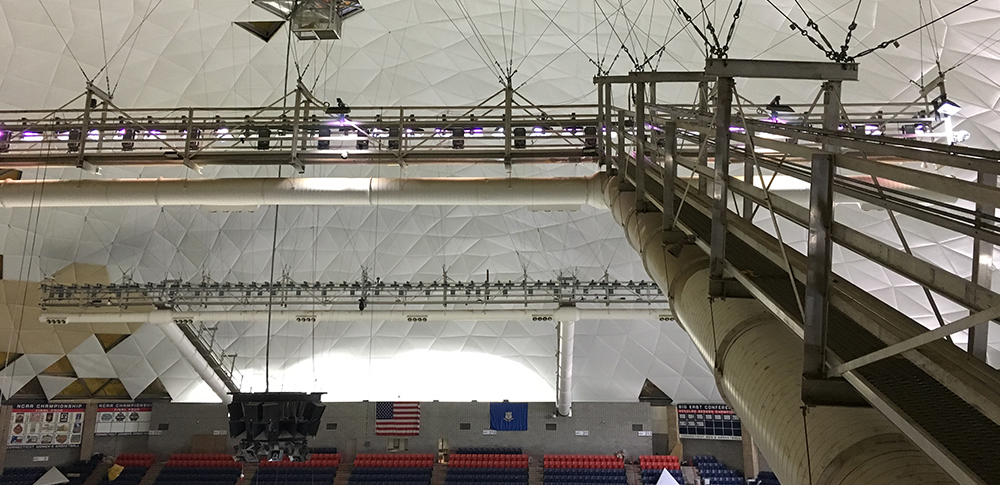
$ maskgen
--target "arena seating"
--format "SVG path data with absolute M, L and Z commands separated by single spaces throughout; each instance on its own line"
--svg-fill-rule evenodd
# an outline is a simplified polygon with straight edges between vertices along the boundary
M 448 470 L 445 481 L 446 485 L 526 485 L 528 481 L 528 456 L 523 454 L 454 454 L 450 456 Z
M 10 467 L 3 469 L 2 475 L 0 475 L 0 485 L 31 485 L 48 470 L 43 467 Z
M 711 485 L 739 485 L 744 483 L 743 477 L 735 471 L 729 469 L 724 465 L 718 462 L 714 456 L 696 456 L 692 461 L 702 479 L 707 479 Z
M 464 454 L 495 454 L 518 455 L 522 455 L 522 449 L 513 447 L 486 448 L 482 447 L 461 447 L 452 451 L 451 455 Z
M 626 484 L 627 480 L 623 460 L 611 455 L 544 455 L 544 484 L 549 485 L 578 485 L 601 484 Z
M 780 484 L 776 476 L 773 472 L 765 471 L 761 471 L 756 478 L 756 485 L 780 485 Z
M 680 461 L 677 457 L 669 455 L 646 455 L 640 457 L 640 464 L 642 481 L 644 485 L 656 484 L 665 468 L 678 483 L 684 483 L 682 474 L 680 468 Z
M 241 475 L 242 469 L 241 463 L 235 461 L 232 456 L 225 454 L 173 454 L 167 462 L 154 483 L 156 485 L 234 485 Z
M 81 460 L 69 465 L 57 467 L 69 481 L 67 485 L 82 485 L 93 472 L 97 466 L 103 460 L 104 454 L 95 454 L 88 461 Z
M 251 485 L 331 485 L 336 477 L 337 469 L 340 463 L 340 454 L 313 453 L 310 456 L 309 461 L 295 462 L 287 460 L 272 462 L 261 462 L 257 472 L 251 481 Z
M 120 454 L 114 463 L 125 468 L 114 481 L 114 485 L 138 485 L 154 462 L 156 457 L 152 454 Z M 105 474 L 99 485 L 110 485 L 111 482 Z
M 430 454 L 360 454 L 355 458 L 354 467 L 348 483 L 352 485 L 430 485 L 432 470 L 434 462 L 434 455 Z

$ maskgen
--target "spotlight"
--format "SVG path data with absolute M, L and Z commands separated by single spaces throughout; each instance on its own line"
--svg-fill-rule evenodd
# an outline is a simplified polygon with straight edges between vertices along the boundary
M 319 139 L 317 142 L 317 150 L 328 150 L 330 147 L 330 139 L 329 139 L 332 135 L 332 131 L 330 127 L 326 125 L 322 125 L 318 131 Z
M 932 103 L 934 113 L 940 118 L 947 118 L 959 113 L 961 109 L 959 105 L 951 101 L 943 94 L 933 100 Z
M 358 303 L 359 301 L 359 311 L 364 311 L 367 305 L 366 306 L 366 302 L 365 298 L 361 297 L 363 298 L 359 298 Z
M 351 108 L 343 102 L 342 98 L 336 98 L 337 106 L 331 106 L 326 108 L 326 114 L 339 114 L 343 115 L 351 112 Z
M 261 127 L 256 130 L 257 138 L 257 149 L 262 151 L 269 150 L 270 144 L 271 130 L 266 127 Z
M 523 127 L 517 127 L 513 129 L 514 140 L 513 138 L 513 147 L 517 149 L 521 149 L 526 148 L 526 129 Z
M 584 145 L 586 149 L 596 149 L 597 145 L 597 128 L 594 126 L 588 126 L 584 128 Z
M 398 150 L 400 147 L 400 131 L 398 127 L 394 128 L 388 128 L 389 135 L 388 148 L 391 150 Z
M 772 120 L 777 120 L 779 116 L 779 113 L 795 113 L 794 109 L 787 105 L 781 103 L 780 99 L 781 99 L 780 95 L 776 95 L 773 99 L 767 106 L 767 110 L 770 112 Z
M 465 145 L 464 134 L 464 129 L 460 128 L 452 129 L 452 149 L 463 149 Z
M 79 129 L 73 129 L 69 130 L 67 147 L 69 152 L 79 152 L 81 144 L 80 141 L 82 137 L 82 131 Z
M 9 152 L 12 135 L 11 131 L 7 130 L 5 126 L 0 125 L 0 153 L 4 153 Z
M 130 127 L 126 127 L 121 130 L 122 136 L 122 150 L 126 152 L 133 151 L 135 146 L 136 130 Z
M 369 139 L 366 137 L 362 137 L 357 140 L 356 145 L 356 149 L 359 150 L 368 150 L 369 146 Z

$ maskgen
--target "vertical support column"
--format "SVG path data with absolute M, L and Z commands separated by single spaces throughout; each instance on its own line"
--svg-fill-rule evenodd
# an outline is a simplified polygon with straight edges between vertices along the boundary
M 600 160 L 604 165 L 605 170 L 608 170 L 607 164 L 609 160 L 606 156 L 604 133 L 607 127 L 605 116 L 607 112 L 605 105 L 605 92 L 603 84 L 598 83 L 597 86 L 597 94 L 598 98 L 597 107 L 597 126 L 598 132 L 597 143 L 597 148 Z M 505 134 L 507 129 L 505 126 Z
M 716 130 L 714 154 L 715 176 L 712 194 L 713 194 L 710 266 L 710 280 L 709 293 L 711 297 L 721 297 L 725 295 L 723 278 L 725 262 L 725 243 L 728 230 L 727 216 L 728 210 L 728 185 L 730 154 L 732 95 L 734 83 L 733 78 L 723 78 L 719 77 L 717 83 L 717 100 L 715 118 Z
M 93 455 L 96 423 L 97 419 L 97 410 L 98 404 L 95 402 L 87 402 L 85 410 L 82 438 L 80 446 L 80 460 L 87 460 Z
M 0 470 L 4 467 L 7 453 L 10 430 L 12 405 L 6 404 L 4 405 L 0 405 L 0 437 L 2 437 L 2 443 L 0 443 Z
M 645 138 L 646 134 L 645 123 L 646 118 L 645 83 L 639 82 L 634 84 L 635 106 L 635 117 L 634 121 L 635 129 L 634 133 L 635 161 L 636 166 L 635 175 L 635 185 L 636 191 L 635 208 L 636 212 L 645 212 L 646 208 L 645 195 L 645 182 L 647 165 L 645 155 Z
M 747 143 L 745 144 L 743 170 L 744 183 L 750 184 L 754 184 L 754 146 L 751 142 L 753 139 L 754 133 L 751 126 L 745 126 L 745 134 L 747 138 Z M 752 216 L 754 208 L 754 202 L 748 197 L 743 197 L 743 216 L 745 220 L 752 221 Z
M 604 94 L 604 100 L 606 107 L 604 111 L 604 132 L 600 135 L 605 139 L 604 146 L 607 168 L 609 175 L 614 168 L 612 150 L 613 146 L 611 134 L 612 130 L 613 101 L 612 100 L 612 84 L 607 83 L 603 86 Z
M 709 114 L 708 104 L 709 102 L 709 87 L 707 81 L 700 81 L 698 85 L 698 110 L 699 114 L 705 115 Z M 708 138 L 708 133 L 701 133 L 698 138 L 699 146 L 698 165 L 703 166 L 707 166 L 707 150 L 701 150 L 701 147 L 705 146 Z M 703 193 L 707 194 L 708 180 L 703 175 L 697 175 L 699 190 Z
M 753 439 L 745 427 L 742 431 L 743 473 L 746 479 L 751 479 L 756 478 L 760 471 L 759 456 L 759 451 Z
M 512 160 L 511 152 L 512 148 L 512 114 L 513 90 L 510 78 L 508 78 L 505 90 L 504 130 L 505 138 L 505 164 L 510 164 Z
M 572 416 L 572 379 L 573 351 L 575 332 L 575 321 L 561 320 L 557 324 L 557 394 L 556 401 L 557 413 L 561 416 L 568 417 Z
M 656 152 L 660 146 L 659 141 L 660 136 L 655 128 L 656 123 L 653 119 L 653 114 L 652 110 L 648 110 L 647 116 L 647 120 L 650 125 L 655 127 L 650 130 L 650 144 L 653 148 L 653 151 Z M 657 103 L 657 84 L 654 82 L 650 82 L 648 86 L 648 101 L 647 106 L 655 106 Z
M 676 122 L 665 122 L 663 126 L 664 133 L 663 138 L 665 155 L 662 170 L 662 184 L 663 188 L 662 199 L 663 227 L 666 234 L 671 232 L 674 227 L 676 209 L 674 206 L 674 195 L 676 171 L 676 156 L 677 152 L 676 133 Z
M 305 172 L 303 164 L 298 161 L 298 152 L 299 148 L 298 144 L 301 137 L 300 133 L 301 125 L 302 87 L 296 89 L 295 103 L 293 117 L 291 152 L 291 157 L 290 164 L 295 167 L 300 174 Z
M 834 154 L 816 153 L 812 158 L 810 200 L 806 286 L 804 309 L 805 314 L 804 339 L 803 376 L 807 379 L 824 379 L 826 375 L 825 363 L 828 315 L 828 302 L 831 268 L 832 239 L 830 233 L 833 221 L 833 181 L 835 169 Z
M 89 169 L 88 164 L 85 160 L 86 147 L 90 128 L 92 106 L 94 103 L 94 98 L 90 82 L 88 84 L 85 100 L 85 105 L 83 114 L 77 159 L 77 168 L 82 169 Z
M 994 245 L 984 242 L 976 236 L 973 241 L 973 256 L 972 282 L 991 290 Z M 970 329 L 969 333 L 968 352 L 976 358 L 985 362 L 987 359 L 989 322 L 985 322 Z M 980 172 L 977 178 L 979 184 L 988 185 L 993 187 L 997 186 L 998 178 L 996 174 L 987 174 Z M 976 210 L 981 213 L 992 215 L 996 214 L 996 206 L 977 204 Z M 980 224 L 991 224 L 981 220 Z
M 625 132 L 626 110 L 618 110 L 617 127 L 618 145 L 616 158 L 618 171 L 616 176 L 619 187 L 624 187 L 626 180 L 626 171 L 628 167 L 628 157 L 626 151 L 626 136 Z
M 824 111 L 823 116 L 823 129 L 833 131 L 838 131 L 840 123 L 841 101 L 842 81 L 828 81 L 823 84 Z M 839 148 L 829 144 L 823 144 L 823 150 L 830 152 L 839 152 Z

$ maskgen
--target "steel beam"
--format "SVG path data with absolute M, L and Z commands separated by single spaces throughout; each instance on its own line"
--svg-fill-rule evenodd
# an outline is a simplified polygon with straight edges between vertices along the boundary
M 839 376 L 858 368 L 905 352 L 961 331 L 966 330 L 995 319 L 1000 318 L 1000 307 L 995 307 L 971 315 L 955 321 L 944 326 L 933 329 L 906 340 L 850 361 L 835 367 L 829 371 L 829 376 Z
M 795 79 L 833 81 L 858 81 L 858 64 L 854 63 L 809 62 L 795 61 L 754 60 L 746 59 L 718 59 L 710 58 L 706 60 L 705 75 L 715 77 L 742 78 Z
M 834 158 L 831 154 L 815 154 L 812 158 L 812 170 L 810 200 L 806 285 L 804 307 L 805 316 L 804 337 L 803 376 L 807 379 L 823 378 L 826 374 L 827 335 L 832 255 L 832 242 L 831 231 L 833 223 L 833 183 L 835 171 Z
M 706 80 L 707 76 L 702 72 L 678 71 L 667 71 L 663 72 L 655 71 L 650 72 L 631 72 L 627 75 L 621 76 L 595 76 L 592 81 L 596 84 L 619 84 L 648 83 L 698 83 Z
M 831 131 L 838 131 L 840 123 L 841 97 L 842 87 L 842 81 L 827 81 L 823 86 L 824 111 L 823 114 L 823 129 Z M 828 143 L 824 143 L 823 150 L 831 152 L 840 152 L 839 147 Z
M 715 153 L 715 174 L 712 199 L 712 219 L 710 265 L 710 283 L 709 294 L 713 297 L 725 297 L 724 275 L 726 252 L 726 239 L 728 231 L 727 215 L 728 211 L 728 188 L 730 153 L 729 148 L 731 137 L 731 117 L 734 80 L 730 77 L 720 77 L 717 82 Z
M 645 189 L 646 168 L 645 145 L 645 128 L 646 118 L 645 83 L 634 83 L 635 109 L 635 138 L 634 136 L 636 172 L 635 173 L 635 188 L 636 192 L 635 207 L 636 212 L 646 212 Z
M 990 289 L 992 285 L 992 274 L 994 245 L 984 241 L 976 236 L 973 241 L 973 254 L 972 282 L 986 289 Z M 986 322 L 969 329 L 968 351 L 976 358 L 987 362 L 988 338 L 990 323 Z M 977 182 L 982 185 L 997 186 L 998 176 L 991 174 L 987 174 L 980 172 L 977 178 Z M 977 204 L 976 209 L 979 214 L 996 215 L 997 205 Z M 978 224 L 991 224 L 980 218 Z
M 662 200 L 661 208 L 663 220 L 663 227 L 665 234 L 674 231 L 675 214 L 676 210 L 674 204 L 674 190 L 677 171 L 677 140 L 676 133 L 677 127 L 676 123 L 668 122 L 662 125 L 664 132 L 663 140 L 664 142 L 664 161 L 661 174 Z

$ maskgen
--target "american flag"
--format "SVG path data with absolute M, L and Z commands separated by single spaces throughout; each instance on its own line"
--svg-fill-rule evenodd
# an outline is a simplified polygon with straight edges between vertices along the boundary
M 419 402 L 376 402 L 376 436 L 419 436 L 420 416 Z

